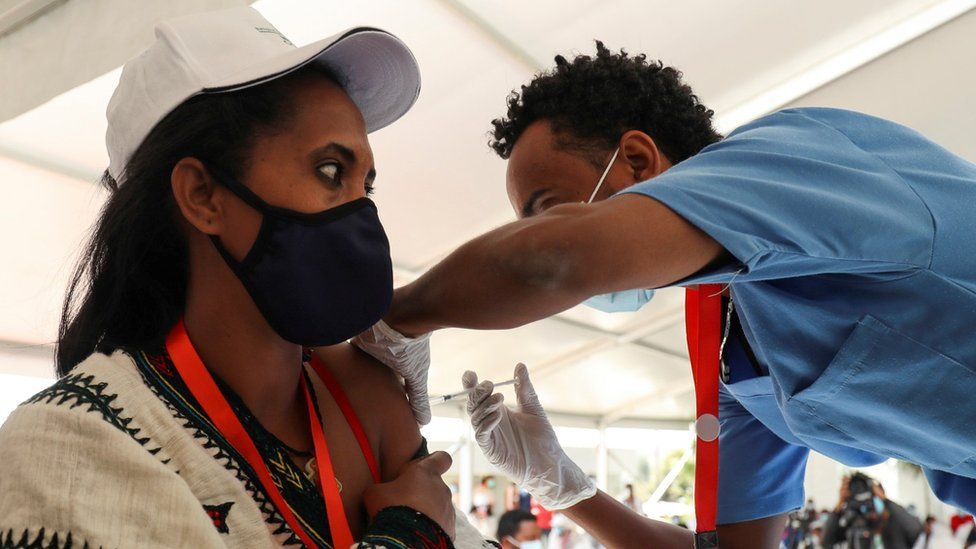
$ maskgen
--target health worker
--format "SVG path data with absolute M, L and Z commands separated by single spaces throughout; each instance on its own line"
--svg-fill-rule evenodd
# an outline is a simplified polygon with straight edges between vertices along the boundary
M 804 506 L 803 473 L 811 449 L 851 466 L 869 466 L 892 457 L 920 465 L 940 500 L 976 512 L 976 282 L 975 241 L 976 167 L 911 129 L 883 119 L 835 108 L 796 108 L 779 111 L 739 127 L 723 138 L 713 129 L 712 115 L 674 68 L 598 44 L 596 56 L 556 57 L 556 65 L 509 96 L 507 115 L 493 121 L 492 149 L 507 161 L 507 193 L 520 219 L 464 244 L 412 284 L 398 289 L 386 321 L 363 335 L 358 343 L 410 380 L 414 402 L 423 402 L 426 333 L 443 328 L 508 329 L 544 318 L 584 302 L 608 311 L 633 310 L 647 302 L 653 289 L 672 286 L 690 287 L 688 316 L 700 411 L 715 390 L 714 410 L 699 414 L 699 448 L 712 448 L 718 436 L 717 505 L 711 510 L 722 549 L 776 547 L 788 512 Z M 511 409 L 471 372 L 464 384 L 476 388 L 468 405 L 478 442 L 489 459 L 548 508 L 561 509 L 608 547 L 692 547 L 692 533 L 639 516 L 601 491 L 561 450 L 523 366 L 516 369 L 519 408 Z M 696 539 L 699 546 L 715 545 L 715 533 L 705 530 Z M 706 472 L 699 475 L 700 488 L 716 480 Z

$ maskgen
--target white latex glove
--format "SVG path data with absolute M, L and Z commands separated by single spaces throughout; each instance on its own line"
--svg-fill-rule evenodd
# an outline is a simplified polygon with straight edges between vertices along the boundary
M 351 340 L 352 344 L 375 358 L 390 368 L 402 378 L 415 419 L 421 426 L 430 423 L 431 415 L 427 385 L 430 360 L 429 333 L 415 338 L 405 337 L 380 319 L 374 326 Z
M 466 371 L 461 380 L 465 388 L 477 387 L 469 395 L 467 408 L 475 433 L 476 440 L 490 463 L 504 472 L 514 481 L 534 496 L 546 508 L 552 510 L 564 509 L 597 494 L 595 484 L 565 453 L 559 444 L 554 431 L 537 397 L 524 364 L 517 364 L 515 371 L 515 388 L 518 405 L 517 410 L 504 406 L 502 393 L 493 393 L 493 385 L 489 380 L 478 384 L 477 374 Z

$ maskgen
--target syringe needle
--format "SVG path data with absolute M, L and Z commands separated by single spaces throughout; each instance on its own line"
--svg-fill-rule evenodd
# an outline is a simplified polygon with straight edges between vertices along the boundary
M 430 399 L 430 405 L 432 406 L 440 404 L 466 396 L 475 390 L 476 387 L 468 389 L 459 392 L 441 396 L 438 396 Z M 495 388 L 512 385 L 517 381 L 514 378 L 509 380 L 494 384 Z

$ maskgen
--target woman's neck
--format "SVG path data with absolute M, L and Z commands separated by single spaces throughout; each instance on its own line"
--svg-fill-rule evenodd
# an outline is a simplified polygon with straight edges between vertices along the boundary
M 184 317 L 187 333 L 196 351 L 211 374 L 226 384 L 241 398 L 248 409 L 265 428 L 287 444 L 302 451 L 311 447 L 307 410 L 300 384 L 302 368 L 301 347 L 282 339 L 267 323 L 237 279 L 227 280 L 223 273 L 208 273 L 213 276 L 191 276 Z

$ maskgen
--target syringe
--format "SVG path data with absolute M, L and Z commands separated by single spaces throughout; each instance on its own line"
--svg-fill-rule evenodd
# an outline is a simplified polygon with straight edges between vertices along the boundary
M 438 405 L 458 398 L 466 396 L 476 389 L 476 387 L 467 389 L 460 392 L 431 398 L 430 403 L 431 406 Z M 514 378 L 509 380 L 494 384 L 495 388 L 512 385 L 517 381 Z

